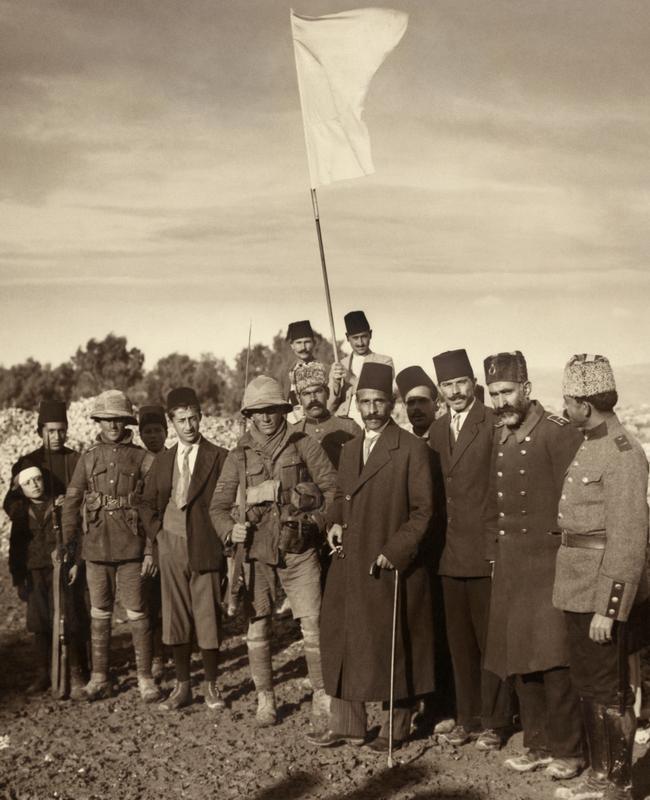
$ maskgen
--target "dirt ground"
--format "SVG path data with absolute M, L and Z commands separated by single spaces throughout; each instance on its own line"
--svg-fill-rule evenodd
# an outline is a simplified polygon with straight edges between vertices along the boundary
M 514 735 L 502 752 L 483 754 L 470 745 L 458 749 L 438 743 L 434 737 L 419 738 L 397 753 L 399 763 L 388 771 L 385 759 L 366 748 L 342 747 L 320 750 L 309 745 L 305 738 L 310 729 L 309 696 L 304 680 L 306 673 L 296 624 L 291 620 L 275 623 L 274 669 L 280 714 L 279 726 L 261 731 L 254 726 L 255 695 L 249 676 L 241 621 L 230 622 L 219 681 L 229 706 L 225 712 L 209 713 L 200 699 L 201 661 L 193 663 L 194 704 L 178 714 L 167 715 L 139 702 L 127 625 L 114 627 L 111 665 L 120 688 L 115 698 L 91 704 L 52 700 L 49 694 L 26 698 L 24 690 L 31 680 L 29 637 L 24 628 L 24 607 L 14 594 L 4 563 L 0 568 L 0 606 L 5 612 L 0 628 L 0 799 L 13 800 L 152 800 L 160 798 L 279 800 L 372 800 L 383 798 L 442 800 L 449 798 L 517 800 L 540 800 L 552 797 L 556 785 L 540 773 L 524 777 L 507 773 L 501 766 L 504 756 L 521 748 L 521 733 Z M 650 795 L 650 755 L 641 747 L 635 769 L 635 799 Z M 168 665 L 163 686 L 171 687 L 173 670 Z

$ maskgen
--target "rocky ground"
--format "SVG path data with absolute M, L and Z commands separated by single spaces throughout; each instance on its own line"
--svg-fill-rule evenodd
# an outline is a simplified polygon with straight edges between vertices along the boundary
M 306 674 L 296 626 L 291 620 L 277 623 L 274 663 L 281 720 L 277 727 L 258 731 L 253 724 L 255 696 L 249 677 L 241 621 L 229 624 L 220 682 L 230 708 L 219 714 L 208 713 L 199 696 L 201 669 L 198 660 L 192 671 L 198 694 L 194 705 L 176 715 L 166 715 L 139 702 L 126 624 L 114 627 L 112 668 L 120 689 L 113 699 L 91 704 L 52 700 L 48 694 L 28 698 L 23 693 L 32 676 L 28 635 L 24 631 L 24 606 L 16 597 L 4 565 L 0 569 L 0 603 L 5 615 L 0 627 L 0 799 L 5 800 L 106 800 L 151 800 L 161 798 L 249 798 L 253 800 L 296 800 L 304 798 L 360 800 L 386 798 L 441 800 L 445 798 L 531 800 L 553 797 L 554 785 L 540 773 L 525 777 L 506 773 L 500 765 L 505 755 L 519 750 L 522 734 L 516 734 L 501 753 L 480 753 L 471 745 L 456 750 L 429 737 L 417 739 L 397 753 L 398 765 L 388 771 L 385 759 L 366 748 L 343 747 L 327 750 L 314 749 L 305 738 L 310 729 L 309 698 L 304 679 Z M 641 748 L 635 769 L 635 799 L 650 795 L 650 756 Z M 168 666 L 164 686 L 171 685 L 172 674 Z

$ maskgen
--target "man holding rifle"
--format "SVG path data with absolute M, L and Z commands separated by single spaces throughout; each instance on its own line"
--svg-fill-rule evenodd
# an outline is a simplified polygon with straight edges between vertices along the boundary
M 292 407 L 283 396 L 278 382 L 268 376 L 258 376 L 247 385 L 244 395 L 241 412 L 253 422 L 234 450 L 228 454 L 212 500 L 210 512 L 213 523 L 224 544 L 246 548 L 250 565 L 250 579 L 246 597 L 246 609 L 249 620 L 247 643 L 252 676 L 258 694 L 257 723 L 261 726 L 274 725 L 277 720 L 271 661 L 271 621 L 277 577 L 285 591 L 294 617 L 300 620 L 309 677 L 314 691 L 312 705 L 314 717 L 319 718 L 325 714 L 328 705 L 323 686 L 319 632 L 321 594 L 319 562 L 316 549 L 322 540 L 325 520 L 323 512 L 334 497 L 335 473 L 326 454 L 316 441 L 287 425 L 286 416 Z M 239 506 L 238 522 L 234 522 L 232 512 Z
M 356 403 L 364 424 L 364 434 L 344 445 L 339 467 L 335 500 L 328 514 L 330 543 L 336 554 L 330 567 L 323 600 L 321 632 L 325 687 L 332 700 L 329 729 L 308 739 L 316 746 L 327 747 L 345 743 L 363 745 L 366 735 L 365 701 L 383 701 L 385 714 L 379 736 L 369 745 L 378 752 L 388 751 L 390 722 L 388 708 L 394 672 L 395 727 L 393 747 L 398 747 L 408 737 L 413 699 L 434 690 L 434 661 L 431 583 L 424 556 L 426 537 L 430 537 L 433 493 L 429 453 L 426 443 L 397 426 L 391 419 L 393 370 L 389 364 L 364 363 L 356 389 Z M 396 630 L 390 626 L 394 611 L 396 576 L 394 570 L 400 571 Z M 395 641 L 394 667 L 391 671 L 391 648 Z

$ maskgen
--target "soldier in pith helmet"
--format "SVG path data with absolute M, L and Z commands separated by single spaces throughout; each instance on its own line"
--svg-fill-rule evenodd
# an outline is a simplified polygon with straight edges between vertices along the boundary
M 526 754 L 508 758 L 504 765 L 518 772 L 527 772 L 545 767 L 547 775 L 555 779 L 568 779 L 577 775 L 583 765 L 582 732 L 578 698 L 569 676 L 569 653 L 565 622 L 562 614 L 552 603 L 555 562 L 559 541 L 548 532 L 554 530 L 564 475 L 581 441 L 581 435 L 562 417 L 547 413 L 540 403 L 532 399 L 525 358 L 519 351 L 490 355 L 484 362 L 486 381 L 497 419 L 492 455 L 489 523 L 495 561 L 486 652 L 484 668 L 505 679 L 513 675 L 519 702 Z
M 566 472 L 559 505 L 558 528 L 561 544 L 558 551 L 553 600 L 555 606 L 564 611 L 569 639 L 571 677 L 579 693 L 591 767 L 585 781 L 574 787 L 562 787 L 555 795 L 562 800 L 588 800 L 598 798 L 631 798 L 632 754 L 636 721 L 628 672 L 628 654 L 641 644 L 631 636 L 648 592 L 645 571 L 648 534 L 648 462 L 642 446 L 620 422 L 614 411 L 618 398 L 612 367 L 603 355 L 578 354 L 570 359 L 564 371 L 563 390 L 565 407 L 569 420 L 583 434 L 583 442 Z
M 133 443 L 133 435 L 128 426 L 137 424 L 130 400 L 120 390 L 108 390 L 96 397 L 90 417 L 99 423 L 100 431 L 94 444 L 80 458 L 67 490 L 62 512 L 62 530 L 64 543 L 76 542 L 79 528 L 82 527 L 81 555 L 85 559 L 91 606 L 92 673 L 85 690 L 88 700 L 94 700 L 111 695 L 112 688 L 108 673 L 111 622 L 116 585 L 130 624 L 136 659 L 139 692 L 146 703 L 159 699 L 160 693 L 151 676 L 152 639 L 143 586 L 143 577 L 153 571 L 153 562 L 150 547 L 139 524 L 137 508 L 153 456 Z

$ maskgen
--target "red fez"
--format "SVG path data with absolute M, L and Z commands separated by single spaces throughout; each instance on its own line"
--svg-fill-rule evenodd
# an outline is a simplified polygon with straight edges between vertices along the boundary
M 458 349 L 456 350 L 446 351 L 433 357 L 433 361 L 438 383 L 463 377 L 474 378 L 474 373 L 465 349 Z
M 171 413 L 175 408 L 193 406 L 200 407 L 200 404 L 195 392 L 192 388 L 186 387 L 181 387 L 176 389 L 173 389 L 168 393 L 166 401 L 167 413 Z
M 347 335 L 353 335 L 368 332 L 370 329 L 370 325 L 364 312 L 360 310 L 348 312 L 344 317 L 346 332 Z
M 360 374 L 356 390 L 368 389 L 379 390 L 392 397 L 393 371 L 392 367 L 386 364 L 366 361 L 363 365 Z
M 290 342 L 298 339 L 307 338 L 315 338 L 314 333 L 309 320 L 302 320 L 289 323 L 286 339 Z
M 41 401 L 40 405 L 37 423 L 39 427 L 48 422 L 61 422 L 67 425 L 68 423 L 66 410 L 66 406 L 65 402 L 48 400 L 49 401 Z
M 425 386 L 429 388 L 431 392 L 431 397 L 435 400 L 437 396 L 437 390 L 432 380 L 429 376 L 421 367 L 417 366 L 410 366 L 404 369 L 397 374 L 395 380 L 397 384 L 399 392 L 404 402 L 409 392 L 416 387 Z

